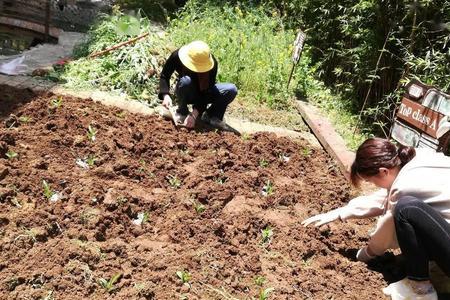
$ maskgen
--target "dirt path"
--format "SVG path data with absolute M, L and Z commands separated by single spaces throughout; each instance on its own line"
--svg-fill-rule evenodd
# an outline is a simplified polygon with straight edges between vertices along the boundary
M 380 289 L 386 284 L 382 275 L 353 260 L 354 250 L 365 244 L 371 221 L 361 221 L 335 224 L 318 229 L 301 227 L 300 222 L 307 216 L 339 206 L 349 199 L 350 189 L 346 181 L 328 156 L 302 139 L 281 138 L 265 133 L 239 137 L 230 133 L 176 131 L 170 122 L 151 116 L 136 115 L 90 101 L 67 97 L 59 99 L 52 95 L 36 96 L 1 86 L 0 175 L 0 299 L 39 299 L 51 295 L 56 299 L 178 299 L 247 299 L 258 297 L 261 290 L 274 288 L 268 299 L 384 299 Z M 116 274 L 121 275 L 115 284 L 102 287 L 99 283 L 102 278 L 108 280 Z M 189 284 L 183 284 L 175 273 L 186 270 L 190 275 Z M 43 180 L 49 185 L 46 192 L 43 187 Z M 268 236 L 261 235 L 264 228 Z

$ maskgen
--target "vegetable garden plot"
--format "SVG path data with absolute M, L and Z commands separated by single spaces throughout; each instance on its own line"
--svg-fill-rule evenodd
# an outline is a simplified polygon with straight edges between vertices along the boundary
M 308 216 L 340 206 L 349 199 L 351 190 L 344 178 L 323 151 L 313 148 L 305 140 L 292 140 L 265 133 L 237 136 L 230 133 L 176 131 L 169 121 L 129 113 L 86 100 L 48 95 L 34 96 L 27 92 L 1 87 L 0 174 L 0 299 L 131 299 L 260 299 L 384 299 L 381 290 L 385 285 L 382 275 L 353 260 L 349 253 L 365 244 L 372 222 L 364 221 L 333 224 L 319 229 L 301 227 L 300 222 Z

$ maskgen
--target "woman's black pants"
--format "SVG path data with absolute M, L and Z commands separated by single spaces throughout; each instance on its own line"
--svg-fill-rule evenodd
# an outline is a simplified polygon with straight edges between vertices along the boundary
M 396 205 L 394 212 L 394 218 L 398 243 L 407 262 L 407 277 L 412 280 L 420 281 L 429 279 L 429 261 L 435 261 L 440 268 L 450 277 L 450 226 L 438 211 L 429 205 L 421 201 L 414 197 L 407 196 L 401 198 Z

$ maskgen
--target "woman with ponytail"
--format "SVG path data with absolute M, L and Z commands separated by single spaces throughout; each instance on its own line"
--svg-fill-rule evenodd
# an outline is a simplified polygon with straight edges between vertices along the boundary
M 357 150 L 355 160 L 351 167 L 351 180 L 354 185 L 358 185 L 362 181 L 370 182 L 381 189 L 371 195 L 358 197 L 352 200 L 345 206 L 310 218 L 301 222 L 305 226 L 312 224 L 319 226 L 340 219 L 379 217 L 376 228 L 371 235 L 368 245 L 359 250 L 356 259 L 366 262 L 382 254 L 388 249 L 400 248 L 407 262 L 407 278 L 389 285 L 383 291 L 394 299 L 437 299 L 437 294 L 429 280 L 429 261 L 433 260 L 450 277 L 450 157 L 445 156 L 430 149 L 415 149 L 410 147 L 398 146 L 387 140 L 379 138 L 369 138 Z

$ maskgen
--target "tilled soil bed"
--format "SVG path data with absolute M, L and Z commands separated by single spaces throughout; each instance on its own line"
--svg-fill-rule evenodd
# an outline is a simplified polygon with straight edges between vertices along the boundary
M 349 200 L 350 188 L 329 157 L 321 150 L 311 147 L 306 141 L 281 138 L 266 133 L 239 136 L 229 133 L 176 130 L 168 120 L 132 114 L 86 100 L 50 95 L 35 96 L 31 93 L 0 86 L 1 121 L 0 140 L 0 299 L 259 299 L 261 290 L 274 288 L 267 299 L 385 299 L 380 289 L 386 284 L 381 273 L 369 270 L 365 264 L 353 261 L 354 250 L 365 244 L 372 223 L 368 221 L 337 223 L 319 229 L 302 227 L 300 222 L 308 216 L 337 207 Z M 108 280 L 116 275 L 118 279 L 114 284 L 101 286 L 102 278 Z M 183 271 L 191 276 L 184 285 L 179 277 Z M 273 235 L 263 238 L 262 230 L 270 228 Z

